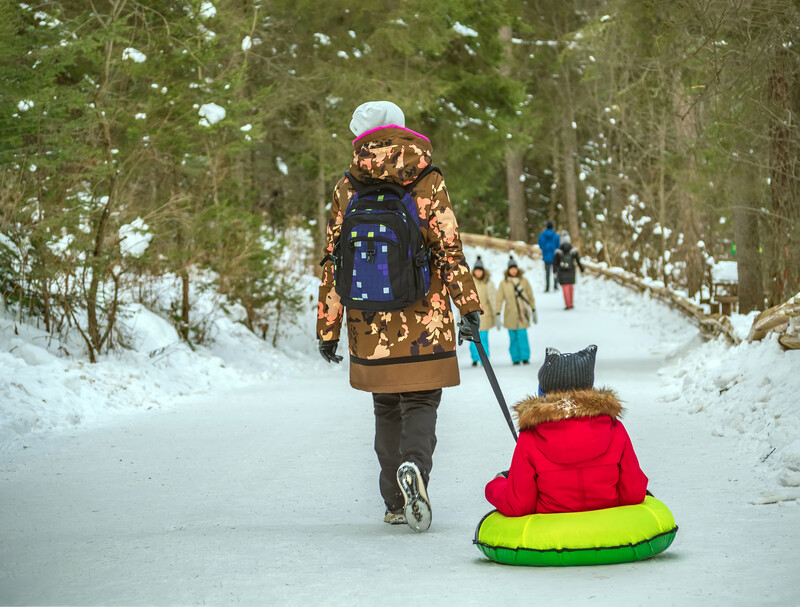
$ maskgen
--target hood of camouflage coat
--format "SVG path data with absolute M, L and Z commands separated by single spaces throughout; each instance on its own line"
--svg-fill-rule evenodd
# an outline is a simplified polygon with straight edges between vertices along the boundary
M 607 450 L 612 440 L 616 419 L 622 416 L 623 408 L 615 393 L 607 389 L 586 389 L 551 393 L 541 397 L 529 397 L 514 406 L 520 431 L 532 430 L 534 434 L 536 445 L 549 460 L 561 464 L 573 464 L 597 458 Z
M 404 127 L 392 125 L 367 132 L 353 142 L 353 160 L 349 170 L 356 179 L 368 183 L 378 180 L 391 181 L 405 185 L 412 182 L 422 170 L 431 163 L 432 148 L 429 140 L 422 135 Z

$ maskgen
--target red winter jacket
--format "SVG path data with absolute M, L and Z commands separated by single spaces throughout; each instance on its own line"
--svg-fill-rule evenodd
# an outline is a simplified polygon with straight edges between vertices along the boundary
M 498 477 L 488 483 L 485 490 L 486 498 L 498 511 L 507 516 L 521 516 L 536 513 L 584 511 L 641 503 L 645 497 L 648 479 L 641 470 L 631 442 L 623 425 L 618 419 L 622 412 L 622 406 L 613 391 L 591 389 L 552 393 L 544 397 L 530 398 L 516 405 L 520 434 L 507 478 Z

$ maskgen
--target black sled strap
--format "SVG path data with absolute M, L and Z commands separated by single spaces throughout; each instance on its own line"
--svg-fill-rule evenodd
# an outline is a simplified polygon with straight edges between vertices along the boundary
M 487 356 L 479 335 L 476 335 L 474 341 L 480 358 L 490 384 L 494 392 L 513 437 L 516 442 L 518 437 L 508 408 L 500 388 L 495 374 Z

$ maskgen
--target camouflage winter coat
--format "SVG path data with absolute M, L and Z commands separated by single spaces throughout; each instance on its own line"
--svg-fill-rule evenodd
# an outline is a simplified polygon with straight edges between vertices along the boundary
M 417 203 L 423 239 L 430 251 L 431 285 L 426 297 L 404 309 L 392 312 L 372 312 L 346 309 L 350 362 L 350 382 L 354 388 L 371 392 L 398 392 L 430 390 L 459 384 L 459 376 L 456 355 L 457 330 L 449 302 L 451 297 L 461 314 L 482 310 L 469 268 L 464 258 L 456 221 L 442 175 L 432 172 L 423 177 L 414 187 L 412 194 Z M 353 161 L 349 169 L 354 178 L 367 183 L 382 180 L 407 185 L 431 162 L 431 144 L 425 137 L 403 127 L 391 126 L 370 131 L 354 141 Z M 317 336 L 324 341 L 339 340 L 344 308 L 334 288 L 332 262 L 324 265 L 319 294 Z M 335 185 L 327 231 L 326 253 L 332 253 L 334 244 L 339 237 L 344 212 L 355 190 L 345 177 Z

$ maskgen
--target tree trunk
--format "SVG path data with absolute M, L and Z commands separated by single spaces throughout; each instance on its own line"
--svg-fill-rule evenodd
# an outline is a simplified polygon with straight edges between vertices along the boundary
M 318 154 L 318 167 L 316 183 L 316 195 L 317 201 L 316 212 L 317 226 L 315 242 L 315 255 L 322 256 L 327 240 L 327 233 L 328 213 L 327 209 L 328 193 L 328 186 L 326 182 L 324 166 L 324 160 L 325 156 L 321 145 Z M 322 269 L 318 264 L 314 264 L 316 274 L 321 278 Z
M 563 81 L 562 83 L 564 104 L 564 122 L 562 132 L 563 157 L 565 197 L 568 228 L 572 242 L 575 247 L 580 248 L 582 243 L 578 211 L 577 176 L 576 162 L 579 156 L 572 95 L 569 82 L 568 68 L 562 68 Z
M 100 319 L 98 312 L 98 297 L 102 284 L 106 280 L 109 267 L 105 242 L 110 229 L 112 208 L 116 201 L 117 191 L 117 171 L 110 169 L 106 178 L 99 181 L 107 181 L 107 196 L 95 228 L 93 250 L 89 253 L 88 268 L 91 273 L 89 289 L 86 293 L 87 321 L 90 361 L 96 363 L 96 353 L 100 352 L 106 337 L 113 328 L 114 318 L 110 313 L 106 315 L 106 333 L 101 336 Z M 106 167 L 114 167 L 114 145 L 112 138 L 110 121 L 104 109 L 105 92 L 110 82 L 110 68 L 115 42 L 107 40 L 104 47 L 104 68 L 95 99 L 95 109 L 98 122 L 97 127 Z M 124 1 L 112 2 L 113 13 L 109 18 L 109 23 L 117 18 L 125 3 Z M 117 289 L 109 309 L 116 309 Z M 95 17 L 102 21 L 97 13 Z
M 114 185 L 115 179 L 112 178 L 112 183 L 109 189 L 110 194 L 101 212 L 101 216 L 95 229 L 95 243 L 89 259 L 89 268 L 91 275 L 89 288 L 86 294 L 87 318 L 87 333 L 91 342 L 90 355 L 91 362 L 96 362 L 94 352 L 99 352 L 102 346 L 102 338 L 100 328 L 100 321 L 97 308 L 98 298 L 101 283 L 104 279 L 107 269 L 107 263 L 103 258 L 105 240 L 108 232 L 111 210 L 111 202 L 114 196 Z
M 175 236 L 175 239 L 180 266 L 178 273 L 180 279 L 181 287 L 180 322 L 178 329 L 179 336 L 186 342 L 189 343 L 189 334 L 191 303 L 189 294 L 190 292 L 190 280 L 188 271 L 189 253 L 185 249 L 185 243 L 182 225 L 178 224 Z
M 692 145 L 696 137 L 695 129 L 696 109 L 682 90 L 680 82 L 676 80 L 674 87 L 674 125 L 676 136 L 675 151 L 684 158 L 683 167 L 676 186 L 676 196 L 680 211 L 680 216 L 685 238 L 683 250 L 686 267 L 686 278 L 688 295 L 692 297 L 702 290 L 704 275 L 704 262 L 699 243 L 701 236 L 701 220 L 696 199 L 688 186 L 695 180 L 696 164 Z
M 556 231 L 558 231 L 561 223 L 561 218 L 559 212 L 559 199 L 564 188 L 563 182 L 561 164 L 562 166 L 561 153 L 557 136 L 553 138 L 553 146 L 551 162 L 553 169 L 552 179 L 554 188 L 549 191 L 548 196 L 549 200 L 548 209 L 548 219 L 554 221 Z
M 771 113 L 769 162 L 770 168 L 770 192 L 772 204 L 772 215 L 770 223 L 773 229 L 769 250 L 770 264 L 770 305 L 780 304 L 794 294 L 797 284 L 798 270 L 793 266 L 791 257 L 792 227 L 792 218 L 795 213 L 793 196 L 796 160 L 792 158 L 792 132 L 793 128 L 792 95 L 793 77 L 791 61 L 786 48 L 779 48 L 773 69 L 769 79 L 769 94 L 773 109 Z
M 686 273 L 687 291 L 691 298 L 701 290 L 704 276 L 703 260 L 699 244 L 700 238 L 700 219 L 695 207 L 695 201 L 685 188 L 678 196 L 681 207 L 682 222 L 684 226 L 685 241 L 684 246 L 684 255 L 686 266 Z
M 522 151 L 513 149 L 509 147 L 506 152 L 506 177 L 508 193 L 510 237 L 512 241 L 527 241 L 529 236 L 527 225 L 524 183 L 521 179 L 523 174 L 524 156 Z
M 666 270 L 667 264 L 667 248 L 666 243 L 667 239 L 666 230 L 666 195 L 665 188 L 666 166 L 666 134 L 667 126 L 666 121 L 662 121 L 659 130 L 659 169 L 658 192 L 659 216 L 659 222 L 661 230 L 660 247 L 660 254 L 661 276 L 665 286 L 669 288 L 669 278 Z
M 181 311 L 181 320 L 180 335 L 184 341 L 189 342 L 190 310 L 191 309 L 189 292 L 190 294 L 190 281 L 187 269 L 185 267 L 181 270 L 180 275 L 182 288 Z
M 568 229 L 573 245 L 580 248 L 581 243 L 578 219 L 577 190 L 575 159 L 575 153 L 573 148 L 565 141 L 565 147 L 563 151 L 563 181 L 565 193 L 565 204 L 566 208 Z M 570 124 L 567 128 L 570 132 L 573 130 Z M 565 139 L 569 140 L 570 136 L 568 133 Z
M 563 155 L 562 160 L 564 175 L 563 181 L 565 190 L 565 199 L 568 229 L 573 245 L 579 249 L 582 244 L 578 208 L 577 175 L 577 167 L 576 163 L 580 157 L 579 153 L 576 128 L 574 100 L 571 82 L 570 66 L 559 59 L 559 89 L 562 105 L 562 133 L 561 142 Z
M 753 310 L 764 310 L 764 303 L 759 248 L 758 215 L 759 211 L 757 205 L 750 203 L 751 197 L 738 200 L 734 210 L 734 229 L 738 275 L 738 295 L 739 313 L 746 314 Z
M 523 179 L 524 171 L 524 151 L 515 147 L 512 139 L 507 145 L 505 157 L 506 163 L 506 177 L 508 205 L 509 238 L 513 241 L 527 241 L 529 235 L 527 225 L 527 209 Z M 504 47 L 504 57 L 500 69 L 502 74 L 507 77 L 512 77 L 512 29 L 510 25 L 505 25 L 500 28 L 499 37 Z

